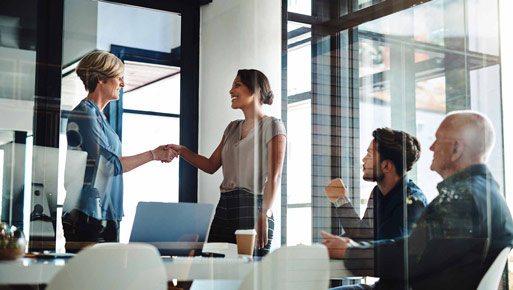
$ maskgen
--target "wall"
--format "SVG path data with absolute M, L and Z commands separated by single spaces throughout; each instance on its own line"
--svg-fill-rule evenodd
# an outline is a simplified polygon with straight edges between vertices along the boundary
M 199 135 L 199 153 L 209 157 L 221 140 L 224 130 L 231 120 L 243 118 L 243 112 L 232 110 L 230 106 L 231 102 L 229 91 L 239 68 L 253 68 L 258 69 L 265 73 L 270 81 L 275 98 L 272 106 L 264 106 L 265 113 L 277 117 L 281 116 L 281 1 L 269 0 L 216 0 L 201 8 L 200 38 Z M 219 186 L 222 180 L 222 174 L 220 169 L 216 174 L 212 175 L 200 172 L 198 178 L 198 202 L 217 204 L 219 197 Z M 275 246 L 280 244 L 279 240 L 281 223 L 278 221 L 275 226 Z M 281 199 L 277 197 L 274 210 L 275 218 L 280 216 L 279 205 Z

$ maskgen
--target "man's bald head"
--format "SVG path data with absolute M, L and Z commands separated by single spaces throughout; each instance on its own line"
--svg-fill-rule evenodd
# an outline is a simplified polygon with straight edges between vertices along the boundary
M 434 142 L 429 149 L 433 152 L 433 160 L 430 168 L 438 173 L 445 178 L 471 165 L 486 163 L 494 144 L 495 136 L 494 130 L 491 123 L 487 117 L 479 113 L 472 111 L 456 111 L 447 115 L 437 130 Z
M 495 132 L 490 120 L 484 115 L 478 112 L 472 111 L 456 111 L 449 113 L 440 126 L 448 134 L 454 138 L 461 140 L 464 144 L 470 155 L 480 159 L 482 163 L 486 162 L 493 148 L 495 141 Z

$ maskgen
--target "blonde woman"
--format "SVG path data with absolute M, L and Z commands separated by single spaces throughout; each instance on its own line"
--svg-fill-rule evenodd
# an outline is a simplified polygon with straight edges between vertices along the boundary
M 110 53 L 102 51 L 95 51 L 83 57 L 76 68 L 76 72 L 82 81 L 88 94 L 72 111 L 69 116 L 67 128 L 67 140 L 70 148 L 87 152 L 87 162 L 83 187 L 79 195 L 68 194 L 63 205 L 63 215 L 62 219 L 67 252 L 76 252 L 87 242 L 119 242 L 119 224 L 123 216 L 123 174 L 153 160 L 158 160 L 164 162 L 170 162 L 178 155 L 175 151 L 162 146 L 131 156 L 122 156 L 120 139 L 103 114 L 103 110 L 109 102 L 118 100 L 121 88 L 125 85 L 123 80 L 124 70 L 124 65 L 120 59 Z
M 169 145 L 183 158 L 196 167 L 210 174 L 215 173 L 222 165 L 223 181 L 220 187 L 221 195 L 211 227 L 208 242 L 225 242 L 236 243 L 234 232 L 238 229 L 256 229 L 257 234 L 255 255 L 262 256 L 269 252 L 273 235 L 274 219 L 271 209 L 276 198 L 282 172 L 286 143 L 285 128 L 281 120 L 265 115 L 262 111 L 262 104 L 272 104 L 273 96 L 267 77 L 259 70 L 239 70 L 230 90 L 231 104 L 232 109 L 240 109 L 244 113 L 245 119 L 232 121 L 225 130 L 221 142 L 209 158 L 199 155 L 180 145 Z

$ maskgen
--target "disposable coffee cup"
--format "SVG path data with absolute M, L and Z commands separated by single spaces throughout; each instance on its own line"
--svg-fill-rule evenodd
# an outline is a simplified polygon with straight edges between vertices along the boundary
M 238 254 L 241 255 L 247 255 L 252 256 L 255 242 L 256 230 L 254 229 L 246 229 L 244 230 L 236 230 L 235 232 L 237 244 Z

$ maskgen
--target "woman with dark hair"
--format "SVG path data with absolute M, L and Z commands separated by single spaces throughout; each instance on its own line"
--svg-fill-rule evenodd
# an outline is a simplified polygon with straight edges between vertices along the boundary
M 221 142 L 209 158 L 199 155 L 180 145 L 168 145 L 173 149 L 183 158 L 191 164 L 209 174 L 214 174 L 222 165 L 223 175 L 223 181 L 220 187 L 221 195 L 211 227 L 208 242 L 223 242 L 236 243 L 235 231 L 239 229 L 256 229 L 257 234 L 255 255 L 262 256 L 269 252 L 273 235 L 274 219 L 271 209 L 280 183 L 286 145 L 286 135 L 285 128 L 281 120 L 265 115 L 262 111 L 262 104 L 272 104 L 273 96 L 267 77 L 261 72 L 257 70 L 239 70 L 230 91 L 232 109 L 242 109 L 245 119 L 232 121 L 225 130 Z

